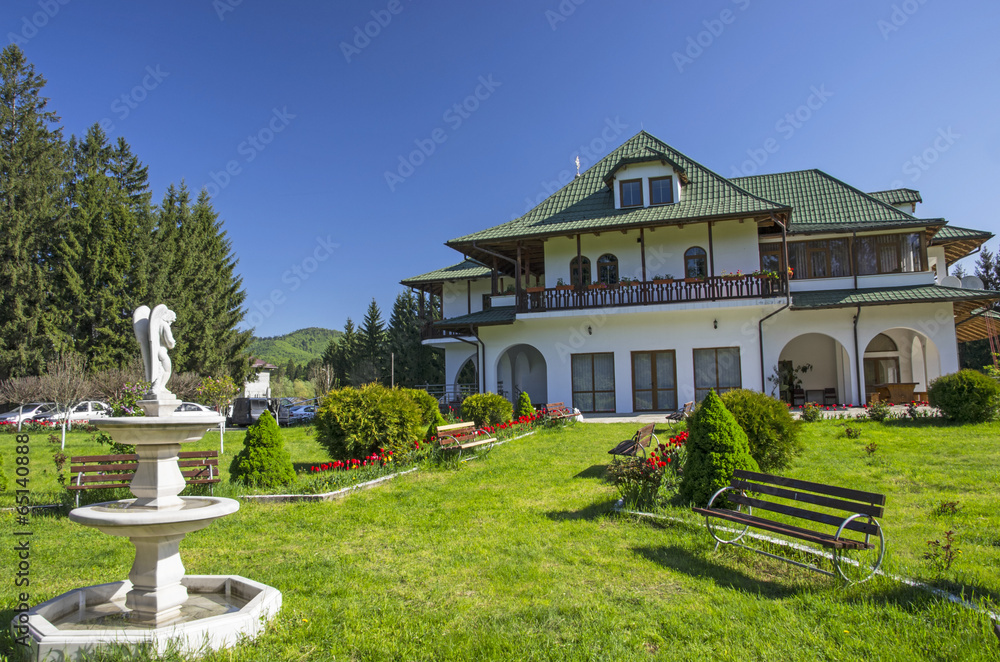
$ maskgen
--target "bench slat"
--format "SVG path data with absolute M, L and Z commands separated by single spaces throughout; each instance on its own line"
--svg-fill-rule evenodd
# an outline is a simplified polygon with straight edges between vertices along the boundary
M 471 429 L 475 429 L 475 424 L 472 420 L 468 422 L 454 423 L 455 424 L 438 425 L 437 430 L 440 436 L 440 432 L 449 432 L 454 430 Z
M 734 473 L 734 478 L 739 478 L 782 486 L 797 490 L 804 490 L 821 494 L 855 500 L 875 505 L 885 506 L 885 495 L 794 479 L 737 469 Z
M 835 539 L 832 535 L 828 535 L 786 524 L 749 515 L 726 509 L 693 508 L 694 512 L 742 524 L 748 524 L 753 527 L 811 542 L 825 547 L 839 549 L 869 549 L 875 546 L 861 541 L 843 538 Z
M 489 439 L 476 440 L 478 441 L 459 444 L 458 447 L 463 450 L 471 448 L 490 443 L 496 442 L 496 438 L 487 438 Z
M 737 503 L 744 504 L 756 509 L 766 510 L 791 516 L 800 519 L 812 521 L 839 528 L 845 518 L 787 505 L 779 504 L 743 496 L 731 492 L 726 494 L 727 498 Z M 854 520 L 846 524 L 845 528 L 864 534 L 877 535 L 878 527 L 865 521 Z
M 734 478 L 731 485 L 736 488 L 805 503 L 837 509 L 853 514 L 857 512 L 875 517 L 882 517 L 884 511 L 883 507 L 864 502 L 841 500 L 820 495 L 794 491 L 766 484 L 739 480 Z

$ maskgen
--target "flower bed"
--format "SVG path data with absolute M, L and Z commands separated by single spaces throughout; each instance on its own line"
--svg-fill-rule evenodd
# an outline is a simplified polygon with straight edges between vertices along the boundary
M 608 471 L 625 504 L 632 508 L 652 508 L 665 502 L 678 488 L 685 458 L 688 432 L 684 431 L 666 441 L 658 444 L 650 449 L 645 459 L 637 457 L 617 458 L 609 465 Z

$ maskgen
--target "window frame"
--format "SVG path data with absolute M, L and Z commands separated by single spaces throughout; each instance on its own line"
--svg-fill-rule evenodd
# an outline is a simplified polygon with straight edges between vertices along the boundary
M 674 199 L 673 176 L 662 176 L 660 177 L 650 177 L 648 182 L 650 206 L 657 206 L 670 204 L 674 204 Z M 654 182 L 659 182 L 664 180 L 668 180 L 669 200 L 658 202 L 655 201 L 653 193 L 653 186 Z
M 614 254 L 608 253 L 604 253 L 597 260 L 597 282 L 607 285 L 614 285 L 618 283 L 620 279 L 619 260 Z M 613 267 L 613 274 L 610 272 Z M 605 258 L 611 258 L 606 261 Z
M 586 256 L 573 256 L 570 262 L 570 282 L 574 285 L 589 285 L 592 281 L 592 272 L 590 259 Z M 579 257 L 582 264 L 582 268 L 577 270 L 576 263 Z M 580 276 L 578 283 L 575 275 L 578 271 Z
M 645 350 L 631 351 L 630 356 L 632 375 L 632 389 L 633 411 L 650 411 L 655 412 L 676 410 L 678 401 L 677 363 L 676 356 L 676 350 Z M 656 354 L 671 354 L 673 367 L 673 388 L 660 388 L 657 372 L 655 358 Z M 636 384 L 635 357 L 642 354 L 650 355 L 651 389 L 637 389 Z M 652 409 L 639 409 L 637 402 L 637 392 L 651 392 Z M 670 407 L 660 407 L 659 392 L 668 391 L 673 392 L 674 406 Z
M 709 391 L 714 390 L 720 395 L 731 390 L 742 388 L 742 356 L 739 346 L 733 347 L 692 348 L 692 357 L 693 381 L 695 393 L 695 401 L 700 402 L 707 396 Z M 728 386 L 722 387 L 719 383 L 719 350 L 735 350 L 737 359 L 738 377 L 738 384 L 734 386 Z M 714 352 L 715 364 L 715 383 L 713 387 L 698 386 L 698 373 L 697 352 L 706 352 L 709 351 Z M 700 397 L 698 392 L 704 392 Z
M 620 180 L 619 183 L 619 200 L 621 208 L 629 208 L 644 207 L 644 202 L 643 195 L 642 178 L 636 178 L 638 179 Z M 624 191 L 624 186 L 627 184 L 638 184 L 637 188 L 639 200 L 637 204 L 625 204 Z
M 704 248 L 697 246 L 692 246 L 684 252 L 684 260 L 685 278 L 708 278 L 708 255 Z M 690 271 L 688 261 L 690 259 L 700 259 L 702 264 L 701 273 L 693 276 Z M 693 256 L 689 255 L 693 250 L 701 251 L 701 255 Z
M 615 374 L 614 363 L 614 352 L 594 352 L 590 353 L 576 353 L 570 355 L 571 381 L 571 396 L 574 407 L 585 413 L 612 413 L 617 411 Z M 611 356 L 611 389 L 597 389 L 596 375 L 594 371 L 594 359 L 598 356 Z M 576 381 L 575 366 L 577 357 L 586 357 L 590 358 L 591 382 L 591 391 L 577 391 L 575 385 Z M 596 409 L 598 393 L 603 394 L 611 393 L 612 405 L 611 409 Z M 578 405 L 577 394 L 589 394 L 593 399 L 594 409 L 586 410 Z

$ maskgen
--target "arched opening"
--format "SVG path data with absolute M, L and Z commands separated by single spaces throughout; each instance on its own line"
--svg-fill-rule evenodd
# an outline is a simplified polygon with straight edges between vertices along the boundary
M 571 283 L 575 285 L 586 285 L 591 283 L 591 264 L 589 258 L 582 256 L 582 258 L 575 257 L 571 260 L 570 265 Z M 580 266 L 582 263 L 582 271 Z
M 806 402 L 815 402 L 819 404 L 848 404 L 852 398 L 853 389 L 851 360 L 846 348 L 834 338 L 821 333 L 807 333 L 798 336 L 789 341 L 781 351 L 778 365 L 772 368 L 772 372 L 767 379 L 767 389 L 770 394 L 790 404 L 800 405 Z
M 907 403 L 916 399 L 925 400 L 928 384 L 940 375 L 940 358 L 935 344 L 926 335 L 911 329 L 898 327 L 885 330 L 874 337 L 866 346 L 863 357 L 865 391 L 868 398 L 877 393 L 881 399 L 896 403 Z
M 707 253 L 703 248 L 695 246 L 690 248 L 686 251 L 684 256 L 685 262 L 685 277 L 690 278 L 703 278 L 707 277 Z
M 527 392 L 533 404 L 544 405 L 547 401 L 547 369 L 545 360 L 540 351 L 530 345 L 520 344 L 511 347 L 501 354 L 497 363 L 497 392 L 515 403 L 522 392 Z
M 598 260 L 597 264 L 598 272 L 598 282 L 608 285 L 613 285 L 619 282 L 618 260 L 616 256 L 612 254 L 603 254 Z

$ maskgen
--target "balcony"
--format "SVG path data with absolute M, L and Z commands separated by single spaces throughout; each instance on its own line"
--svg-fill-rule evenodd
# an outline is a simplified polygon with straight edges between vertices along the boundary
M 667 281 L 650 281 L 611 285 L 592 285 L 581 288 L 570 286 L 540 289 L 530 288 L 522 294 L 516 310 L 521 313 L 579 309 L 663 304 L 777 297 L 786 296 L 788 281 L 754 276 L 718 276 L 701 279 L 687 279 Z

